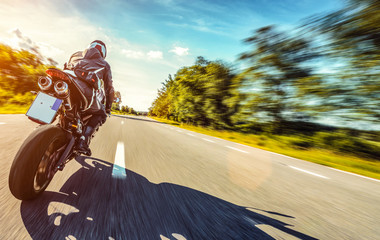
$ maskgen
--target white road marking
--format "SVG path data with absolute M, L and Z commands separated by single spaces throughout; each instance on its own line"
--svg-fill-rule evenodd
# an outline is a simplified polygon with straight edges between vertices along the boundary
M 161 240 L 170 240 L 170 238 L 168 238 L 160 234 L 160 236 Z
M 56 216 L 56 218 L 54 220 L 54 225 L 56 226 L 60 226 L 62 216 Z
M 7 123 L 1 122 L 0 121 L 0 125 L 6 124 Z
M 224 146 L 226 147 L 236 151 L 239 151 L 244 153 L 248 153 L 248 152 L 240 149 L 229 146 Z
M 74 236 L 70 235 L 66 237 L 65 236 L 65 240 L 76 240 L 76 238 Z
M 187 133 L 187 135 L 195 137 L 194 136 L 196 135 L 190 134 L 192 133 Z
M 247 145 L 246 145 L 234 142 L 235 144 L 245 147 L 252 147 Z
M 299 159 L 285 155 L 273 152 L 265 150 L 262 150 L 268 152 L 274 155 L 276 155 L 287 158 L 297 160 L 302 160 L 300 159 Z
M 122 126 L 124 123 L 124 121 L 121 121 Z
M 177 233 L 173 233 L 172 236 L 178 240 L 188 240 L 182 235 Z
M 329 178 L 322 175 L 317 174 L 303 169 L 297 168 L 299 167 L 289 166 L 290 167 L 296 170 L 310 174 L 321 178 L 328 179 L 329 179 Z
M 329 167 L 330 169 L 340 172 L 352 175 L 363 178 L 374 181 L 379 182 L 380 182 L 380 180 L 364 176 L 349 172 L 333 168 Z
M 341 170 L 328 167 L 329 168 L 333 170 L 345 173 L 363 178 L 374 181 L 379 182 L 380 182 L 380 180 L 364 176 L 353 173 L 348 172 Z M 325 176 L 310 172 L 311 171 L 304 170 L 296 167 L 290 166 L 291 168 L 316 176 L 327 179 L 331 179 L 327 177 L 325 177 Z M 302 161 L 303 160 L 299 159 L 285 155 L 269 151 L 257 148 L 255 148 L 275 155 L 287 158 L 296 160 L 300 160 Z M 245 153 L 249 153 L 240 149 L 228 146 L 225 146 L 231 149 Z M 254 148 L 250 146 L 234 142 L 232 143 L 246 147 Z M 205 138 L 202 138 L 202 140 L 210 142 L 215 143 L 215 141 Z M 229 141 L 229 140 L 224 139 L 216 137 L 212 137 L 215 138 L 217 138 L 222 140 Z M 173 130 L 176 130 L 176 128 L 171 127 L 167 127 Z M 190 133 L 186 133 L 189 134 L 187 135 L 194 136 L 194 135 Z M 178 130 L 176 131 L 181 132 L 183 132 L 184 131 Z M 1 124 L 6 124 L 4 123 L 0 123 Z
M 125 161 L 124 143 L 122 142 L 118 142 L 116 151 L 114 164 L 112 172 L 112 177 L 115 178 L 126 178 Z

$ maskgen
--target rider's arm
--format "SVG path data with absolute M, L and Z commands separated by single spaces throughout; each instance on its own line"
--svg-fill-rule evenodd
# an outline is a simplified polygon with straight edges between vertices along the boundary
M 111 70 L 109 65 L 107 63 L 106 69 L 104 83 L 104 87 L 106 98 L 106 105 L 105 107 L 106 111 L 110 111 L 111 110 L 114 97 L 114 90 L 113 86 Z
M 83 59 L 83 53 L 82 51 L 78 51 L 71 55 L 71 56 L 68 62 L 64 64 L 64 69 L 66 69 L 73 70 L 74 66 L 82 59 Z

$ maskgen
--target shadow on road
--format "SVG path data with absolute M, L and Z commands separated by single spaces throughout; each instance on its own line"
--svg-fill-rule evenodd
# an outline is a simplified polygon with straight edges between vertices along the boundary
M 83 167 L 73 174 L 60 190 L 60 192 L 44 192 L 41 197 L 34 201 L 23 201 L 21 205 L 21 215 L 26 228 L 33 239 L 189 239 L 274 239 L 256 226 L 260 224 L 265 224 L 300 239 L 316 239 L 312 237 L 291 229 L 288 224 L 258 213 L 259 209 L 242 207 L 193 189 L 169 183 L 154 184 L 139 174 L 104 161 L 99 159 L 80 157 L 76 159 Z M 293 217 L 278 213 L 267 211 L 267 213 L 278 215 L 289 218 Z

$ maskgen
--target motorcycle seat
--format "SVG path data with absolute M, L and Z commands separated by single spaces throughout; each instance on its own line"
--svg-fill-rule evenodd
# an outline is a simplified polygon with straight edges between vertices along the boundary
M 86 83 L 78 79 L 74 72 L 75 71 L 67 70 L 62 70 L 54 68 L 50 68 L 45 72 L 54 79 L 56 79 L 57 78 L 66 82 L 70 85 L 74 85 L 76 90 L 80 93 L 78 94 L 73 93 L 81 99 L 77 99 L 81 102 L 80 106 L 81 104 L 82 111 L 89 109 L 92 104 L 94 97 L 95 92 L 94 89 L 90 88 Z

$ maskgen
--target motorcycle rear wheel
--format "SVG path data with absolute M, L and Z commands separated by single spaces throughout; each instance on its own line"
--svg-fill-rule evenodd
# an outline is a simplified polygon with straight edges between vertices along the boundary
M 38 128 L 32 132 L 24 142 L 17 153 L 11 167 L 9 177 L 9 187 L 12 194 L 17 198 L 21 200 L 30 200 L 39 196 L 48 186 L 54 175 L 54 165 L 58 160 L 63 152 L 64 146 L 67 141 L 65 132 L 59 127 L 50 125 L 46 125 Z

